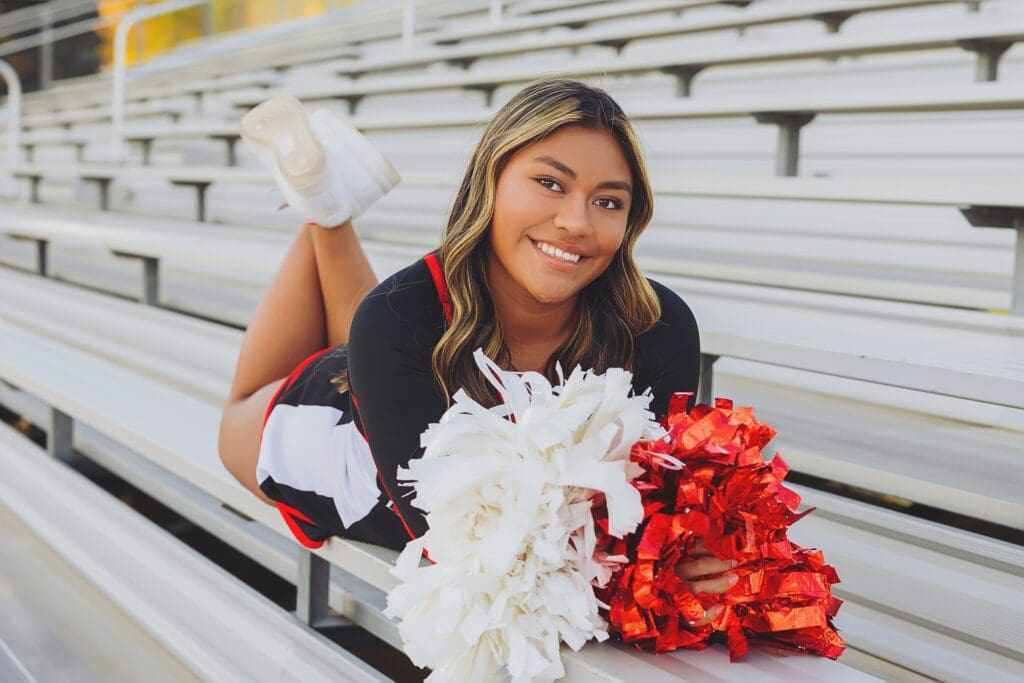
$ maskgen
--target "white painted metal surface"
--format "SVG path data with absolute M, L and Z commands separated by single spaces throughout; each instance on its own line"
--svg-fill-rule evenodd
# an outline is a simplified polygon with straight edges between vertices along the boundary
M 159 683 L 198 683 L 200 679 L 133 620 L 112 600 L 80 573 L 80 569 L 69 563 L 4 504 L 0 504 L 0 645 L 0 681 L 7 683 L 40 683 L 71 678 L 77 683 L 101 683 L 143 680 Z M 14 456 L 5 443 L 0 448 L 0 462 L 6 469 Z M 36 505 L 48 505 L 48 494 L 42 493 Z M 22 510 L 20 516 L 32 514 L 32 510 Z M 24 441 L 23 434 L 13 436 Z M 41 451 L 34 454 L 44 459 Z
M 53 460 L 7 426 L 0 426 L 0 449 L 6 474 L 0 482 L 0 497 L 34 531 L 201 680 L 384 681 L 388 679 L 357 658 L 303 626 L 271 602 L 75 472 Z

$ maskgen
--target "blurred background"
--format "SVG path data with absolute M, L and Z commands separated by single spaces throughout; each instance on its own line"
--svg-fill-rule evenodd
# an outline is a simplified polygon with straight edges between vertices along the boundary
M 699 399 L 726 397 L 749 406 L 779 433 L 765 454 L 782 453 L 809 514 L 792 529 L 795 542 L 822 548 L 842 579 L 834 593 L 845 601 L 836 624 L 850 647 L 832 670 L 801 659 L 723 662 L 719 648 L 644 658 L 610 642 L 564 652 L 569 680 L 785 680 L 1019 681 L 1024 675 L 1024 237 L 1024 0 L 460 0 L 65 2 L 0 2 L 0 547 L 0 680 L 423 680 L 403 653 L 395 625 L 381 615 L 393 553 L 337 539 L 312 552 L 297 545 L 278 514 L 243 489 L 219 462 L 216 431 L 244 330 L 302 221 L 237 136 L 241 115 L 273 94 L 292 93 L 310 110 L 327 107 L 359 128 L 398 167 L 403 183 L 353 223 L 381 279 L 437 246 L 469 156 L 494 111 L 532 79 L 558 73 L 602 87 L 620 103 L 640 136 L 656 198 L 654 218 L 636 247 L 643 271 L 678 292 L 698 317 L 704 358 Z

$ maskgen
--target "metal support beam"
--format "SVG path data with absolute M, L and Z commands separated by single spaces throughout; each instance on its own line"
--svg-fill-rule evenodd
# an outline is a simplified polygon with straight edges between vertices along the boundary
M 98 187 L 98 208 L 103 211 L 110 211 L 110 185 L 112 181 L 112 177 L 108 176 L 82 176 L 82 180 L 96 182 Z
M 47 277 L 48 273 L 48 240 L 41 239 L 36 241 L 36 253 L 37 273 L 43 277 Z
M 811 18 L 821 21 L 825 25 L 827 33 L 832 34 L 838 33 L 842 24 L 855 13 L 852 12 L 835 11 L 831 12 L 825 12 L 813 15 Z
M 330 581 L 330 562 L 302 547 L 298 547 L 298 574 L 296 586 L 296 618 L 314 628 L 348 627 L 354 625 L 349 619 L 331 613 L 328 604 Z
M 449 65 L 462 70 L 467 71 L 478 58 L 471 56 L 466 57 L 457 57 L 444 60 Z
M 227 166 L 232 167 L 237 166 L 236 143 L 240 136 L 237 135 L 226 135 L 222 136 L 213 136 L 214 139 L 221 139 L 225 144 L 225 162 Z
M 975 78 L 976 82 L 988 82 L 997 80 L 998 66 L 1003 54 L 1012 46 L 1014 42 L 966 39 L 956 41 L 957 45 L 968 51 L 975 52 L 977 57 Z
M 814 119 L 815 113 L 782 113 L 774 112 L 764 113 L 756 112 L 752 114 L 758 123 L 773 124 L 779 127 L 775 172 L 777 176 L 798 176 L 799 154 L 799 138 L 802 127 Z
M 159 258 L 140 254 L 112 249 L 111 253 L 117 257 L 141 260 L 143 272 L 143 282 L 141 302 L 151 306 L 159 306 Z
M 610 47 L 614 49 L 616 55 L 621 55 L 624 48 L 631 40 L 627 38 L 622 39 L 618 39 L 598 40 L 594 41 L 595 44 L 607 47 Z
M 49 421 L 47 437 L 47 454 L 66 463 L 73 459 L 72 439 L 73 435 L 73 421 L 71 416 L 51 406 L 49 410 Z
M 196 190 L 196 221 L 201 222 L 206 222 L 206 193 L 207 189 L 211 183 L 207 181 L 193 181 L 180 179 L 171 181 L 172 184 L 180 186 L 193 186 Z
M 1018 207 L 970 205 L 959 209 L 972 227 L 1007 228 L 1016 230 L 1014 269 L 1012 274 L 1010 315 L 1024 318 L 1024 208 Z
M 48 272 L 48 240 L 31 235 L 24 235 L 16 233 L 9 233 L 7 237 L 14 240 L 34 242 L 36 249 L 36 273 L 45 278 Z
M 348 106 L 348 114 L 354 116 L 357 112 L 358 103 L 363 99 L 364 95 L 360 94 L 355 94 L 353 95 L 348 95 L 338 98 L 345 101 Z
M 691 93 L 693 77 L 705 68 L 707 68 L 703 65 L 678 65 L 674 66 L 660 67 L 659 71 L 676 77 L 676 90 L 675 95 L 678 97 L 689 97 Z
M 151 150 L 153 141 L 150 137 L 145 139 L 138 139 L 136 140 L 140 146 L 142 154 L 142 165 L 150 165 L 151 161 Z
M 696 398 L 697 402 L 712 405 L 713 395 L 713 365 L 720 356 L 702 353 L 700 361 L 699 380 L 698 390 Z
M 42 42 L 39 47 L 40 51 L 39 59 L 40 79 L 40 90 L 46 90 L 51 87 L 54 79 L 54 41 L 52 9 L 47 5 L 41 11 L 42 25 L 40 35 Z
M 471 90 L 476 90 L 481 91 L 484 95 L 484 105 L 487 107 L 491 107 L 493 103 L 493 96 L 499 84 L 493 83 L 482 83 L 478 84 L 468 85 L 464 89 Z

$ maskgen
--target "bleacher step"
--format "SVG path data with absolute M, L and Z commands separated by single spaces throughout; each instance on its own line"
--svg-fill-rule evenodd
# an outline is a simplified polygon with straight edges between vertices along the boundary
M 163 646 L 200 680 L 384 681 L 388 679 L 351 654 L 332 643 L 217 566 L 40 449 L 5 424 L 0 427 L 0 456 L 4 463 L 4 476 L 0 483 L 0 498 L 44 541 Z

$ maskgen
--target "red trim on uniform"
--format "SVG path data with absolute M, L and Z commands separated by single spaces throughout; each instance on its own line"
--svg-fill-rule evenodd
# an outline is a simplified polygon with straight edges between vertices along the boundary
M 368 440 L 363 432 L 357 429 L 356 431 L 360 433 L 367 445 L 378 472 L 378 478 L 383 486 L 386 494 L 391 502 L 393 511 L 397 514 L 404 527 L 412 540 L 418 538 L 413 532 L 402 515 L 397 505 L 381 474 L 381 469 L 374 455 Z M 355 411 L 360 414 L 360 422 L 362 422 L 361 414 L 354 394 L 350 387 L 349 396 Z M 365 431 L 365 425 L 363 427 Z
M 423 257 L 427 264 L 433 278 L 438 294 L 439 299 L 445 315 L 446 322 L 450 324 L 452 319 L 452 312 L 450 298 L 443 276 L 443 272 L 435 254 L 431 253 Z
M 315 526 L 317 525 L 307 516 L 297 509 L 279 501 L 275 501 L 276 506 L 288 527 L 291 531 L 298 542 L 306 548 L 317 549 L 323 546 L 326 541 L 315 541 L 311 539 L 304 533 L 295 520 L 297 518 Z
M 381 474 L 381 470 L 373 453 L 368 440 L 362 430 L 355 430 L 361 435 L 366 443 L 378 473 L 378 479 L 383 487 L 385 492 L 391 503 L 393 512 L 397 515 L 411 540 L 419 538 L 412 531 L 402 514 Z M 359 413 L 358 405 L 354 395 L 350 387 L 349 396 L 356 413 Z M 436 564 L 430 557 L 425 547 L 421 552 L 432 564 Z M 360 415 L 360 423 L 362 419 Z
M 260 443 L 262 443 L 262 438 L 265 427 L 274 406 L 280 396 L 295 380 L 308 365 L 310 363 L 325 352 L 333 348 L 331 345 L 312 354 L 298 364 L 291 372 L 286 379 L 278 388 L 267 404 L 260 433 Z

